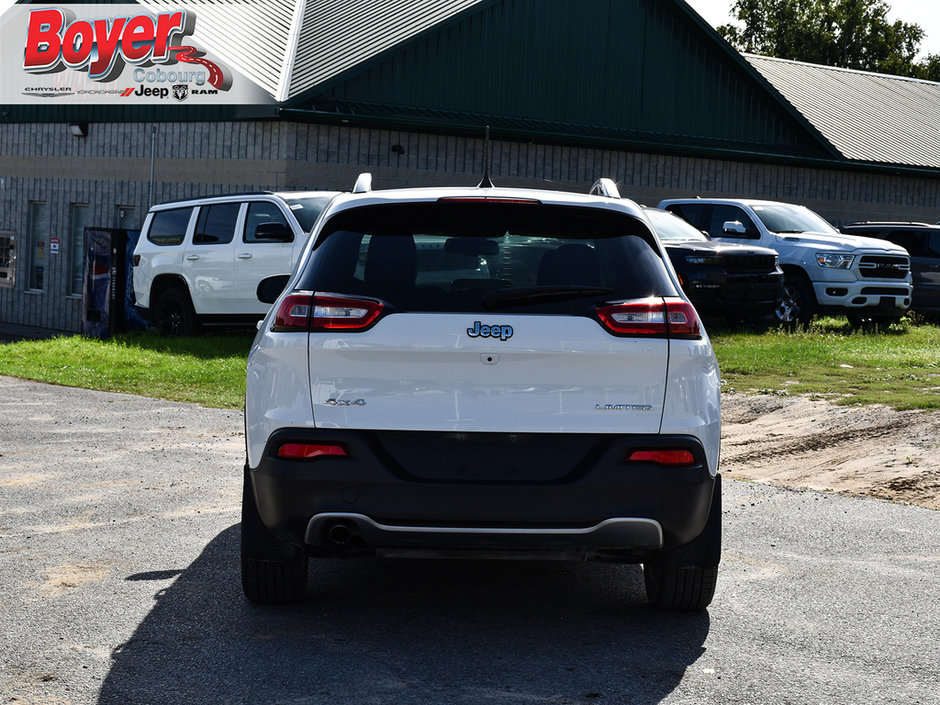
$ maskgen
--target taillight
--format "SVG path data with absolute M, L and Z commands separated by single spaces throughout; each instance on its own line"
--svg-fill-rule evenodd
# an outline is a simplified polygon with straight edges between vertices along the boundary
M 327 296 L 314 296 L 314 307 L 311 325 L 311 330 L 364 330 L 373 324 L 383 312 L 384 305 L 377 300 Z
M 668 334 L 670 338 L 697 339 L 701 337 L 701 332 L 699 318 L 693 306 L 686 301 L 679 299 L 667 299 L 665 301 L 668 318 Z
M 276 332 L 307 331 L 309 326 L 309 318 L 314 298 L 311 293 L 300 293 L 289 295 L 283 299 L 279 307 L 271 330 Z
M 700 338 L 699 319 L 693 307 L 686 301 L 679 299 L 648 298 L 639 300 L 626 301 L 597 307 L 596 314 L 603 326 L 616 335 L 685 338 Z
M 316 295 L 309 293 L 290 294 L 282 300 L 271 330 L 275 332 L 296 331 L 353 331 L 364 330 L 371 326 L 382 313 L 385 307 L 377 300 L 329 295 Z
M 333 444 L 297 443 L 283 443 L 278 449 L 276 456 L 281 459 L 306 460 L 328 456 L 341 457 L 348 457 L 349 453 L 343 445 Z
M 642 450 L 634 450 L 626 456 L 625 461 L 629 463 L 633 462 L 640 463 L 652 463 L 668 467 L 682 467 L 695 465 L 695 459 L 693 455 L 689 450 L 681 449 L 644 449 Z

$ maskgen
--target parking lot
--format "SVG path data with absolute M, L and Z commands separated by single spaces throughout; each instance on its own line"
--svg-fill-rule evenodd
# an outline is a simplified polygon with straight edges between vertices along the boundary
M 639 567 L 539 562 L 325 561 L 312 564 L 310 601 L 299 607 L 261 609 L 244 601 L 238 580 L 238 521 L 243 443 L 241 413 L 0 378 L 0 571 L 0 618 L 0 689 L 9 703 L 656 703 L 927 703 L 940 701 L 937 586 L 940 575 L 940 527 L 935 510 L 726 480 L 724 557 L 715 602 L 701 615 L 661 614 L 645 606 Z

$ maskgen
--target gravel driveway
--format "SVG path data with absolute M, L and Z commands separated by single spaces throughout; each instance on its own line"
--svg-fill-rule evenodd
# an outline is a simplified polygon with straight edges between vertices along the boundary
M 292 608 L 259 608 L 244 602 L 237 580 L 238 513 L 243 446 L 241 414 L 129 396 L 63 388 L 0 377 L 0 690 L 4 703 L 146 704 L 329 703 L 723 703 L 939 703 L 940 513 L 919 507 L 725 480 L 725 552 L 715 602 L 705 615 L 657 613 L 644 605 L 638 567 L 544 562 L 321 561 L 313 567 L 311 601 Z

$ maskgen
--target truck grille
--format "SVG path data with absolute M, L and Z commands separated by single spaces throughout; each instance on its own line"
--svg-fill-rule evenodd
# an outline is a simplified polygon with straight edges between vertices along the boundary
M 886 256 L 866 255 L 861 258 L 859 265 L 859 275 L 866 278 L 893 279 L 905 279 L 910 269 L 910 261 L 908 257 L 900 256 Z
M 775 268 L 775 255 L 725 255 L 725 270 L 731 272 L 772 272 Z

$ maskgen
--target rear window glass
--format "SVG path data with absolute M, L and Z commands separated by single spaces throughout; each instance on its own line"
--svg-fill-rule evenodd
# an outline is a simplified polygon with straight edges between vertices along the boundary
M 183 242 L 193 209 L 191 207 L 178 209 L 154 211 L 146 238 L 151 242 L 158 245 L 177 245 Z
M 328 222 L 297 288 L 378 298 L 403 311 L 442 312 L 481 312 L 499 310 L 541 313 L 575 313 L 601 301 L 677 294 L 653 245 L 651 233 L 641 221 L 621 213 L 588 208 L 526 204 L 443 202 L 370 206 L 339 213 Z
M 304 232 L 309 232 L 322 211 L 332 198 L 332 195 L 318 196 L 298 198 L 284 198 L 285 201 Z

